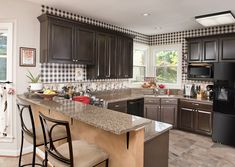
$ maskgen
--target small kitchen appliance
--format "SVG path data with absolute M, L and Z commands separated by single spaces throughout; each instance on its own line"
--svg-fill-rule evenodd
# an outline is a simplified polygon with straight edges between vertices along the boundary
M 184 87 L 184 96 L 187 97 L 192 97 L 192 98 L 196 97 L 195 85 L 193 84 L 185 84 Z

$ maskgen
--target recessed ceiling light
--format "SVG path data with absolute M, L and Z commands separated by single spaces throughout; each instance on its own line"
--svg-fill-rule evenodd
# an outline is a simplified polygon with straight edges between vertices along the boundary
M 143 16 L 149 16 L 151 14 L 149 13 L 144 13 Z
M 163 28 L 159 26 L 157 26 L 153 28 L 156 30 L 159 30 Z
M 235 24 L 235 18 L 231 11 L 224 11 L 226 12 L 222 12 L 210 14 L 200 16 L 196 16 L 195 18 L 197 22 L 206 27 L 213 26 L 225 25 L 230 24 Z

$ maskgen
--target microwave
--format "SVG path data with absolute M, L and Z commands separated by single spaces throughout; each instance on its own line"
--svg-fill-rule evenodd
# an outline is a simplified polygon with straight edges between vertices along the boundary
M 202 78 L 208 79 L 213 78 L 213 64 L 189 64 L 188 67 L 188 78 L 191 79 L 204 79 Z

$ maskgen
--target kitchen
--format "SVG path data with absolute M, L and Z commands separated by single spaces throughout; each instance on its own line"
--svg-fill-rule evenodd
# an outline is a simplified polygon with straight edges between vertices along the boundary
M 109 12 L 96 10 L 86 7 L 87 13 L 81 8 L 71 4 L 62 2 L 53 4 L 45 1 L 36 3 L 29 1 L 20 1 L 10 0 L 1 7 L 1 21 L 14 24 L 8 30 L 13 33 L 7 37 L 12 44 L 12 53 L 7 56 L 1 55 L 1 59 L 7 59 L 7 71 L 13 71 L 1 81 L 9 81 L 14 83 L 6 84 L 8 108 L 6 113 L 6 135 L 1 137 L 0 149 L 3 156 L 19 157 L 21 144 L 20 121 L 16 105 L 16 99 L 25 100 L 31 104 L 34 113 L 49 109 L 52 115 L 63 111 L 63 107 L 39 104 L 43 98 L 38 97 L 38 100 L 34 100 L 28 89 L 30 80 L 26 77 L 30 71 L 34 77 L 40 74 L 40 79 L 45 89 L 50 90 L 55 90 L 58 95 L 66 95 L 68 99 L 75 99 L 83 102 L 87 100 L 99 108 L 90 108 L 97 120 L 89 119 L 81 116 L 89 107 L 78 102 L 68 100 L 65 107 L 71 106 L 71 111 L 79 112 L 80 116 L 62 114 L 61 119 L 69 120 L 73 140 L 83 138 L 88 142 L 96 144 L 107 152 L 109 156 L 109 166 L 121 165 L 121 159 L 129 166 L 158 166 L 153 160 L 165 164 L 159 166 L 204 166 L 208 164 L 215 166 L 235 165 L 232 159 L 234 152 L 233 148 L 226 145 L 234 145 L 233 134 L 229 131 L 233 125 L 232 114 L 233 110 L 233 76 L 228 73 L 233 70 L 234 56 L 233 52 L 234 36 L 234 23 L 227 25 L 205 27 L 196 22 L 197 16 L 229 10 L 233 11 L 231 7 L 234 2 L 230 1 L 226 4 L 215 5 L 215 10 L 207 10 L 209 5 L 200 6 L 196 12 L 186 1 L 181 6 L 186 6 L 192 11 L 186 11 L 190 17 L 174 16 L 180 21 L 187 19 L 183 24 L 176 24 L 168 14 L 160 9 L 158 15 L 164 15 L 167 21 L 173 23 L 168 25 L 156 15 L 156 9 L 151 8 L 147 2 L 142 12 L 138 12 L 139 22 L 146 24 L 146 28 L 136 27 L 125 16 L 121 19 L 117 13 L 110 13 L 110 19 L 102 18 L 102 12 Z M 116 137 L 110 137 L 110 142 L 120 142 L 121 146 L 113 149 L 101 140 L 93 141 L 92 136 L 96 134 L 93 126 L 101 130 L 101 134 Z M 21 61 L 25 48 L 35 52 L 35 63 L 30 61 L 26 62 L 34 65 L 22 65 Z M 115 124 L 117 129 L 106 126 L 108 121 L 98 121 L 101 115 L 96 115 L 105 106 L 102 114 L 106 113 L 111 124 Z M 86 123 L 92 127 L 89 127 L 90 134 L 73 135 L 73 129 L 78 128 L 79 132 L 87 128 Z M 132 117 L 132 126 L 123 126 L 116 124 L 122 118 L 122 125 Z M 16 167 L 18 163 L 18 158 L 0 158 L 1 163 L 14 160 Z M 30 144 L 25 144 L 24 153 L 31 153 Z M 53 102 L 60 103 L 61 97 L 54 97 Z M 116 156 L 115 151 L 121 151 L 124 156 Z M 158 131 L 163 125 L 167 128 L 162 133 Z M 150 129 L 145 129 L 143 134 L 143 127 L 149 125 Z M 149 139 L 146 132 L 153 132 Z M 135 152 L 135 148 L 139 148 L 141 153 Z M 173 8 L 171 12 L 181 13 Z M 152 142 L 158 149 L 152 149 Z M 200 2 L 190 2 L 196 6 Z M 114 111 L 116 119 L 111 116 Z M 75 97 L 81 94 L 86 97 Z M 91 93 L 91 98 L 85 98 Z M 226 151 L 226 156 L 220 156 Z M 154 153 L 156 158 L 150 158 Z M 231 14 L 230 11 L 222 14 Z M 127 16 L 132 19 L 136 16 Z M 40 126 L 39 121 L 34 122 Z M 152 24 L 147 26 L 147 21 Z M 157 121 L 150 124 L 151 120 Z M 121 8 L 125 14 L 125 8 Z M 118 18 L 124 22 L 118 22 Z M 116 111 L 105 110 L 107 108 Z M 29 156 L 29 162 L 33 159 Z M 147 161 L 152 163 L 146 165 Z M 155 132 L 150 130 L 155 128 Z M 137 144 L 133 147 L 133 142 Z M 133 8 L 129 6 L 128 10 Z

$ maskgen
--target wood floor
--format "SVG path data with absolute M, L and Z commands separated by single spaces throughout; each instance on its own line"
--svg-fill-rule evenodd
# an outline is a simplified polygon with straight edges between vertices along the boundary
M 189 133 L 177 130 L 171 130 L 170 135 L 170 144 L 169 163 L 169 167 L 235 167 L 235 148 L 213 143 L 211 140 L 211 138 L 199 135 Z M 0 167 L 17 167 L 18 163 L 18 158 L 12 158 L 0 157 Z M 31 158 L 31 154 L 23 156 L 23 163 L 30 162 Z M 39 162 L 41 160 L 36 160 Z

